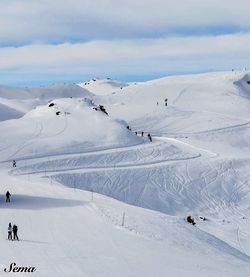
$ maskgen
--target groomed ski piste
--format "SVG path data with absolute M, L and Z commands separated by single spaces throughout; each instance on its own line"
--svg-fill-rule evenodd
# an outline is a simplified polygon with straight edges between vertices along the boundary
M 0 171 L 1 187 L 0 210 L 0 276 L 82 277 L 86 276 L 105 277 L 164 277 L 197 276 L 216 277 L 221 276 L 236 277 L 250 276 L 250 74 L 244 71 L 168 77 L 143 83 L 123 83 L 107 79 L 93 79 L 77 85 L 64 84 L 34 89 L 0 87 Z M 4 269 L 14 262 L 20 267 L 36 267 L 35 273 L 5 273 Z M 20 241 L 7 241 L 7 228 L 9 222 L 17 224 Z M 11 192 L 11 203 L 5 203 L 5 194 L 7 190 Z M 195 227 L 185 220 L 190 214 L 196 222 Z M 14 159 L 18 167 L 11 167 Z M 152 137 L 152 142 L 147 138 L 148 132 Z M 103 112 L 99 105 L 103 106 L 107 113 Z

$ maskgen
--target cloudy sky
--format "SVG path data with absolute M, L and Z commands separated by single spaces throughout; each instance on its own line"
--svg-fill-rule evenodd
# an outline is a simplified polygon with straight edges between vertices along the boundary
M 250 29 L 249 2 L 245 0 L 232 1 L 228 0 L 109 0 L 0 0 L 0 84 L 8 85 L 31 86 L 56 82 L 80 82 L 92 77 L 109 77 L 126 81 L 141 81 L 168 75 L 237 69 L 250 66 Z

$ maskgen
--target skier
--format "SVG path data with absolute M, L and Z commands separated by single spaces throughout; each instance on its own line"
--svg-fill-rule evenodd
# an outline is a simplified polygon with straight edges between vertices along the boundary
M 10 197 L 11 195 L 9 191 L 7 191 L 6 194 L 6 202 L 10 202 Z
M 168 100 L 168 99 L 167 97 L 165 100 L 165 106 L 169 105 L 167 104 Z
M 135 135 L 137 135 L 137 131 L 135 131 Z
M 152 138 L 149 132 L 148 136 L 148 140 L 149 138 L 150 142 L 152 142 Z
M 194 225 L 197 224 L 193 221 L 195 220 L 190 217 L 192 216 L 188 216 L 187 218 L 187 222 L 191 223 L 190 224 Z
M 18 240 L 19 241 L 18 235 L 17 234 L 18 228 L 14 223 L 13 227 L 12 231 L 13 229 L 13 240 Z
M 16 162 L 17 161 L 13 160 L 13 167 L 16 167 Z
M 8 240 L 12 240 L 12 228 L 11 223 L 9 223 L 8 230 Z
M 144 134 L 143 130 L 141 133 L 142 137 Z

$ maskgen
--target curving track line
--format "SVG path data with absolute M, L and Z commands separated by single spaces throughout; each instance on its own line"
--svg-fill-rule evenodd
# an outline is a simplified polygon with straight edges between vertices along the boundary
M 247 256 L 249 255 L 247 254 L 242 246 L 239 235 L 239 226 L 237 229 L 237 238 L 238 244 L 242 252 Z
M 25 142 L 20 146 L 19 147 L 16 151 L 7 158 L 4 162 L 9 160 L 14 157 L 22 150 L 26 147 L 35 143 L 34 141 L 31 142 L 31 140 L 33 140 L 39 137 L 39 135 L 40 137 L 43 131 L 43 127 L 42 123 L 38 122 L 37 123 L 36 128 L 34 134 L 32 135 L 31 136 L 28 140 L 28 141 Z M 38 125 L 40 125 L 40 126 L 37 132 L 36 130 Z

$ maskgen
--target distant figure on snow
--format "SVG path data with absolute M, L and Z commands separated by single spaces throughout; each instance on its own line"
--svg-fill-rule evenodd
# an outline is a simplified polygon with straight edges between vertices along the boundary
M 165 101 L 165 106 L 169 105 L 168 104 L 168 98 L 166 98 Z
M 8 230 L 8 240 L 12 240 L 12 230 L 13 232 L 12 227 L 11 223 L 9 223 Z
M 18 229 L 18 228 L 14 223 L 13 228 L 13 240 L 19 240 L 17 233 Z
M 141 135 L 142 136 L 144 136 L 144 132 L 142 130 Z
M 10 197 L 11 195 L 9 191 L 7 191 L 6 194 L 6 202 L 10 202 Z
M 188 216 L 187 218 L 187 222 L 191 223 L 190 224 L 194 225 L 197 224 L 193 221 L 195 220 L 190 217 L 192 216 Z
M 100 111 L 101 111 L 107 115 L 109 114 L 107 112 L 103 105 L 99 105 Z
M 150 142 L 152 142 L 152 138 L 149 132 L 148 136 L 148 140 L 149 138 Z
M 16 162 L 17 161 L 13 160 L 13 167 L 16 167 Z
M 137 135 L 137 131 L 135 131 L 135 135 Z

